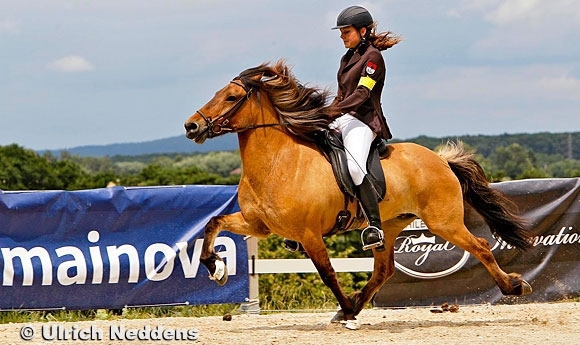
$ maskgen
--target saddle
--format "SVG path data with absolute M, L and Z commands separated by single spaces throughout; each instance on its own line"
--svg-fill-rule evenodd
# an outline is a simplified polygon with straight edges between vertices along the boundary
M 331 164 L 335 178 L 342 192 L 346 195 L 352 198 L 356 198 L 356 189 L 349 172 L 347 164 L 347 154 L 344 147 L 341 135 L 335 131 L 329 130 L 325 130 L 318 133 L 316 142 L 319 148 L 325 157 Z M 380 139 L 376 139 L 371 146 L 367 163 L 367 169 L 370 180 L 376 190 L 379 201 L 385 197 L 386 191 L 386 180 L 380 163 L 380 159 L 388 155 L 388 148 L 384 145 L 384 141 Z
M 311 134 L 318 147 L 321 152 L 331 165 L 335 178 L 340 189 L 343 193 L 345 197 L 344 209 L 340 211 L 337 215 L 335 224 L 332 230 L 325 236 L 329 236 L 345 232 L 360 227 L 364 223 L 365 219 L 359 203 L 354 220 L 348 208 L 348 202 L 357 198 L 355 185 L 350 175 L 347 164 L 347 154 L 340 134 L 331 130 L 322 130 Z M 375 139 L 371 146 L 367 163 L 367 170 L 370 181 L 377 192 L 377 196 L 379 201 L 383 200 L 386 194 L 386 180 L 379 160 L 389 157 L 390 152 L 389 148 L 385 140 L 379 139 Z M 295 252 L 305 252 L 302 246 L 299 242 L 292 240 L 284 239 L 284 246 L 288 251 Z
M 345 196 L 345 208 L 338 213 L 336 222 L 334 227 L 328 235 L 332 235 L 346 231 L 353 227 L 357 227 L 361 225 L 365 219 L 359 204 L 355 218 L 351 223 L 351 214 L 348 208 L 348 202 L 357 198 L 356 191 L 356 187 L 350 175 L 347 164 L 347 154 L 340 134 L 331 130 L 324 130 L 316 133 L 315 140 L 320 150 L 331 165 L 335 178 L 340 189 Z M 386 180 L 379 160 L 387 157 L 389 153 L 388 147 L 383 139 L 376 139 L 371 146 L 367 163 L 367 170 L 370 181 L 377 192 L 378 201 L 382 201 L 386 194 Z

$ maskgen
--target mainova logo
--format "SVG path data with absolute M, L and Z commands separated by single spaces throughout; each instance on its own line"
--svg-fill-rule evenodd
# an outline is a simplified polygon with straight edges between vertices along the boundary
M 0 266 L 2 273 L 1 286 L 32 286 L 35 278 L 42 277 L 41 281 L 42 285 L 53 285 L 53 279 L 56 275 L 57 283 L 64 286 L 68 285 L 105 284 L 108 272 L 108 284 L 119 284 L 122 273 L 121 265 L 129 265 L 123 267 L 129 271 L 127 283 L 138 283 L 143 281 L 141 274 L 143 266 L 146 275 L 146 279 L 152 281 L 162 281 L 178 274 L 187 279 L 196 278 L 199 270 L 203 239 L 198 239 L 194 242 L 193 251 L 188 251 L 188 242 L 178 242 L 173 245 L 162 243 L 152 243 L 141 254 L 136 247 L 128 243 L 120 245 L 110 245 L 103 248 L 99 245 L 100 233 L 96 230 L 91 230 L 87 236 L 88 242 L 96 245 L 88 247 L 88 254 L 85 246 L 78 247 L 69 245 L 56 248 L 46 248 L 39 245 L 29 249 L 22 247 L 0 247 Z M 218 254 L 228 262 L 228 275 L 236 275 L 236 246 L 232 237 L 218 236 L 215 242 L 215 246 L 224 246 L 225 249 Z M 121 256 L 127 260 L 121 260 Z
M 395 267 L 406 274 L 417 278 L 428 279 L 432 279 L 447 276 L 457 271 L 465 265 L 470 255 L 468 252 L 463 250 L 435 235 L 431 234 L 425 224 L 420 219 L 416 219 L 402 231 L 395 244 Z

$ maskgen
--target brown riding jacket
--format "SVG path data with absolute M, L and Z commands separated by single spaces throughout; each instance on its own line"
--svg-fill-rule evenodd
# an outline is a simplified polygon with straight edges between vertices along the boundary
M 386 67 L 381 52 L 376 48 L 369 44 L 362 44 L 356 49 L 349 49 L 346 54 L 342 57 L 337 75 L 338 83 L 338 95 L 332 104 L 339 107 L 342 113 L 349 113 L 370 127 L 373 132 L 379 137 L 386 139 L 391 139 L 392 135 L 382 111 L 381 102 L 381 95 L 385 80 L 386 74 Z

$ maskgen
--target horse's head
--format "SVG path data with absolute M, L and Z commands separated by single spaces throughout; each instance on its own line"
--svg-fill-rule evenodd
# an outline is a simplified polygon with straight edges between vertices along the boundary
M 251 129 L 264 127 L 281 126 L 293 134 L 306 139 L 308 134 L 325 127 L 329 123 L 334 111 L 326 106 L 328 91 L 304 86 L 295 79 L 284 62 L 280 61 L 272 66 L 265 64 L 246 70 L 216 93 L 214 97 L 200 109 L 190 116 L 185 123 L 186 137 L 200 144 L 209 138 L 232 132 L 239 132 Z M 271 112 L 265 110 L 266 105 L 272 106 L 273 117 L 265 118 L 263 114 Z M 261 101 L 261 90 L 266 94 L 270 102 Z M 258 111 L 263 116 L 252 116 L 252 110 Z M 254 101 L 258 106 L 249 106 Z
M 207 138 L 211 138 L 223 134 L 236 131 L 237 125 L 234 116 L 243 106 L 250 97 L 254 89 L 248 87 L 237 77 L 215 94 L 213 98 L 200 109 L 190 116 L 185 123 L 186 137 L 200 144 L 204 142 Z

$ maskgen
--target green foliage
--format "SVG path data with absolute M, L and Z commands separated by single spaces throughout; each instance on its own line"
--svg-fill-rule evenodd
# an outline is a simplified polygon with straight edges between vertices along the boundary
M 101 188 L 113 185 L 138 186 L 205 184 L 235 184 L 239 183 L 240 174 L 229 174 L 234 170 L 242 168 L 238 152 L 213 152 L 205 155 L 195 154 L 190 157 L 182 155 L 149 155 L 145 157 L 126 157 L 124 161 L 117 157 L 80 157 L 72 156 L 65 152 L 61 152 L 59 157 L 55 157 L 48 151 L 41 156 L 32 150 L 27 150 L 15 144 L 0 148 L 0 190 L 38 190 L 59 189 L 70 190 Z
M 181 153 L 169 154 L 151 154 L 135 156 L 89 157 L 72 156 L 64 150 L 59 157 L 52 156 L 48 150 L 43 156 L 14 144 L 0 148 L 0 190 L 31 190 L 64 189 L 68 190 L 100 188 L 110 185 L 136 186 L 198 184 L 238 184 L 241 172 L 241 163 L 239 151 L 234 151 L 185 154 Z M 483 135 L 436 138 L 420 136 L 410 141 L 435 149 L 449 140 L 453 141 L 462 140 L 467 148 L 475 152 L 477 161 L 481 164 L 490 181 L 499 181 L 530 178 L 563 177 L 580 177 L 580 145 L 575 144 L 580 140 L 580 133 L 563 133 L 557 134 L 539 133 L 490 136 Z
M 291 273 L 287 274 L 262 274 L 259 278 L 259 285 L 260 305 L 262 310 L 315 309 L 336 309 L 337 305 L 336 299 L 329 288 L 325 286 L 320 277 L 317 273 Z M 360 234 L 357 230 L 346 234 L 333 236 L 325 239 L 330 257 L 355 257 L 368 256 L 371 252 L 363 252 L 360 248 Z M 283 240 L 279 235 L 271 235 L 267 239 L 263 239 L 258 242 L 258 257 L 262 259 L 284 259 L 307 258 L 306 254 L 291 252 L 284 249 Z M 337 274 L 339 282 L 347 294 L 361 289 L 366 283 L 370 277 L 370 273 L 349 273 L 343 272 Z
M 503 170 L 506 176 L 514 177 L 520 174 L 524 171 L 532 168 L 533 166 L 532 162 L 529 156 L 528 151 L 518 144 L 512 144 L 507 147 L 498 147 L 490 157 L 493 163 L 493 168 L 497 170 Z
M 117 310 L 107 310 L 103 309 L 93 310 L 64 310 L 42 311 L 0 311 L 0 324 L 13 323 L 36 322 L 71 322 L 97 320 L 138 319 L 146 319 L 162 317 L 198 317 L 220 315 L 228 313 L 234 314 L 239 306 L 235 304 L 222 304 L 220 305 L 180 306 L 149 307 L 137 308 L 125 308 Z
M 239 152 L 212 152 L 202 155 L 194 155 L 189 157 L 185 157 L 175 163 L 173 167 L 179 167 L 196 166 L 204 170 L 213 172 L 223 177 L 227 177 L 235 170 L 241 167 L 241 160 Z
M 531 151 L 537 154 L 556 155 L 560 155 L 570 159 L 580 160 L 580 132 L 570 133 L 553 133 L 543 132 L 545 133 L 526 134 L 479 135 L 468 135 L 453 137 L 432 138 L 432 137 L 421 136 L 406 140 L 407 141 L 417 143 L 432 149 L 441 144 L 450 140 L 455 141 L 460 140 L 474 148 L 481 154 L 486 157 L 490 155 L 499 147 L 507 147 L 513 144 L 519 144 L 527 150 Z
M 7 190 L 21 190 L 25 189 L 32 190 L 65 189 L 73 186 L 76 180 L 83 177 L 83 173 L 78 165 L 70 160 L 58 161 L 49 154 L 42 157 L 37 153 L 31 150 L 25 149 L 14 144 L 8 146 L 0 147 L 0 189 Z

